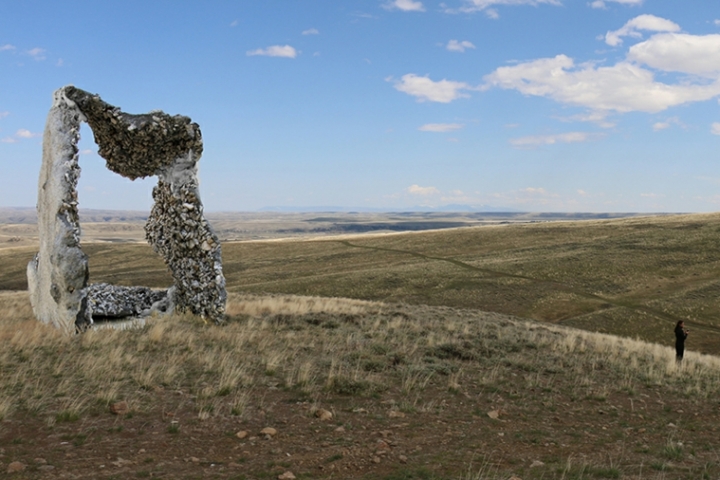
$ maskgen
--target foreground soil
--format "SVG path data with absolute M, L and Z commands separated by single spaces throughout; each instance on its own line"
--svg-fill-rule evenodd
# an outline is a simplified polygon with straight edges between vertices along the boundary
M 229 295 L 227 323 L 222 326 L 209 325 L 193 315 L 152 316 L 143 327 L 124 330 L 92 330 L 69 338 L 34 319 L 25 292 L 0 293 L 0 474 L 13 478 L 236 478 L 245 480 L 307 478 L 466 480 L 591 479 L 720 479 L 720 359 L 689 350 L 682 364 L 677 364 L 671 347 L 474 310 L 290 295 Z
M 719 478 L 718 431 L 720 412 L 717 401 L 699 402 L 689 398 L 664 398 L 661 388 L 643 387 L 633 394 L 573 398 L 552 387 L 552 376 L 538 375 L 539 386 L 527 387 L 527 372 L 517 367 L 491 387 L 472 383 L 477 372 L 467 364 L 463 384 L 449 390 L 446 380 L 430 381 L 411 403 L 397 388 L 371 396 L 325 393 L 309 398 L 297 391 L 278 388 L 270 378 L 267 386 L 256 389 L 242 415 L 199 417 L 193 396 L 186 391 L 158 389 L 142 392 L 144 404 L 155 405 L 145 411 L 125 411 L 123 403 L 90 408 L 77 418 L 18 414 L 0 423 L 0 458 L 2 473 L 21 468 L 12 478 L 235 478 L 240 479 L 289 478 L 288 471 L 298 478 L 436 479 L 545 478 Z

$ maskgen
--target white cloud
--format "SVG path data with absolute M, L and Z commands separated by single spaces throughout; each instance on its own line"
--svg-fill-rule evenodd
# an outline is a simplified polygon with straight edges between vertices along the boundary
M 608 45 L 615 46 L 621 45 L 623 41 L 621 37 L 628 36 L 635 38 L 641 38 L 642 36 L 638 30 L 652 31 L 657 32 L 675 32 L 680 31 L 680 26 L 671 21 L 663 18 L 648 14 L 642 14 L 628 21 L 624 26 L 617 30 L 613 31 L 608 31 L 605 36 L 605 41 Z
M 715 135 L 720 135 L 720 122 L 716 122 L 711 124 L 711 133 Z
M 42 135 L 41 133 L 33 133 L 26 129 L 20 129 L 16 132 L 15 136 L 19 138 L 31 138 L 38 137 Z
M 720 26 L 720 19 L 715 19 L 713 23 L 717 26 Z
M 282 46 L 278 45 L 274 45 L 266 48 L 261 48 L 254 50 L 246 52 L 248 56 L 266 56 L 277 57 L 292 58 L 296 58 L 297 54 L 296 49 L 291 46 L 287 45 Z
M 531 148 L 546 145 L 552 145 L 558 143 L 577 143 L 584 142 L 600 138 L 604 136 L 603 134 L 583 132 L 569 132 L 561 134 L 529 136 L 511 139 L 510 142 L 513 146 L 523 148 Z
M 0 45 L 0 52 L 5 51 L 12 51 L 16 49 L 16 47 L 10 44 L 6 44 L 4 45 Z
M 17 143 L 23 139 L 28 139 L 42 136 L 42 133 L 34 133 L 26 129 L 19 129 L 13 136 L 2 138 L 0 142 L 7 143 Z
M 544 196 L 551 195 L 547 190 L 541 187 L 537 188 L 533 187 L 527 187 L 529 188 L 522 189 L 519 191 L 526 194 L 535 195 L 540 195 Z
M 239 23 L 239 21 L 238 20 L 234 20 L 230 23 L 230 27 L 236 27 Z
M 614 111 L 622 113 L 637 111 L 656 113 L 671 107 L 691 102 L 707 100 L 720 95 L 720 80 L 710 84 L 695 84 L 687 83 L 672 85 L 656 82 L 652 72 L 630 62 L 623 61 L 609 67 L 597 67 L 592 64 L 575 65 L 572 59 L 564 55 L 559 55 L 553 58 L 544 58 L 497 69 L 492 73 L 484 77 L 486 84 L 484 88 L 494 86 L 506 89 L 514 89 L 526 95 L 547 97 L 564 104 L 585 107 L 597 112 L 605 112 Z
M 666 121 L 657 122 L 653 124 L 653 131 L 660 131 L 669 128 L 673 125 L 680 126 L 684 126 L 682 122 L 680 121 L 678 117 L 672 117 L 665 120 Z
M 46 50 L 38 47 L 32 49 L 27 51 L 26 53 L 32 57 L 37 61 L 45 60 L 45 54 Z
M 388 3 L 384 4 L 383 7 L 389 10 L 397 9 L 403 11 L 426 11 L 422 3 L 422 2 L 414 0 L 393 0 Z
M 446 46 L 447 51 L 463 52 L 467 49 L 473 49 L 477 48 L 469 41 L 464 41 L 450 40 Z
M 79 154 L 82 155 L 90 155 L 95 153 L 93 150 L 89 149 L 86 149 L 79 151 Z
M 319 32 L 317 29 L 313 28 L 310 29 L 309 29 L 302 31 L 302 35 L 318 35 L 319 33 Z
M 537 6 L 544 4 L 559 6 L 563 4 L 558 0 L 465 0 L 465 5 L 459 8 L 459 11 L 469 13 L 480 11 L 486 11 L 497 5 L 512 6 L 522 5 Z M 493 11 L 493 13 L 487 15 L 493 18 L 497 18 L 497 11 Z M 446 10 L 449 12 L 454 12 L 454 10 Z
M 440 191 L 435 187 L 429 186 L 431 187 L 422 187 L 418 185 L 414 184 L 407 188 L 406 191 L 411 194 L 416 195 L 427 196 L 440 194 Z
M 720 74 L 720 34 L 698 35 L 667 33 L 661 33 L 653 36 L 647 40 L 631 47 L 628 53 L 628 59 L 644 64 L 650 67 L 665 71 L 672 71 L 711 77 L 717 79 Z
M 417 129 L 421 131 L 443 133 L 458 130 L 464 127 L 464 124 L 452 123 L 433 123 L 429 124 L 425 124 Z
M 608 112 L 606 111 L 592 111 L 584 113 L 574 115 L 567 117 L 556 117 L 562 121 L 572 121 L 591 122 L 595 123 L 602 128 L 612 128 L 616 126 L 616 124 L 612 122 L 607 120 Z
M 10 112 L 6 111 L 0 111 L 0 119 L 1 119 L 10 115 Z
M 400 81 L 396 82 L 394 86 L 397 90 L 408 94 L 417 97 L 418 101 L 429 101 L 443 103 L 448 103 L 459 98 L 468 97 L 467 94 L 462 93 L 462 90 L 471 89 L 471 86 L 463 82 L 450 81 L 445 79 L 435 82 L 427 77 L 421 77 L 414 74 L 407 74 L 402 76 Z
M 617 3 L 624 5 L 635 6 L 640 6 L 643 2 L 643 0 L 595 0 L 590 3 L 591 8 L 606 8 L 606 2 Z

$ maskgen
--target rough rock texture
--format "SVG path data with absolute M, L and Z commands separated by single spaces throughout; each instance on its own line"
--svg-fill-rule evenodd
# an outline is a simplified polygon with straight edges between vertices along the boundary
M 100 97 L 71 86 L 63 88 L 67 97 L 75 102 L 93 131 L 95 141 L 99 148 L 98 154 L 106 160 L 107 167 L 114 172 L 131 179 L 156 175 L 160 168 L 172 165 L 176 160 L 189 154 L 197 160 L 201 157 L 203 145 L 199 126 L 187 117 L 179 115 L 171 116 L 159 111 L 137 115 L 124 113 L 119 108 L 106 103 Z
M 55 92 L 45 131 L 38 203 L 40 251 L 28 267 L 29 290 L 36 317 L 69 333 L 90 326 L 95 318 L 109 319 L 143 316 L 156 311 L 189 310 L 219 323 L 224 319 L 226 298 L 225 281 L 222 271 L 220 242 L 204 217 L 198 189 L 197 164 L 202 152 L 202 139 L 199 127 L 187 117 L 156 112 L 140 115 L 132 115 L 104 102 L 97 96 L 68 85 Z M 77 163 L 77 144 L 80 121 L 87 121 L 92 128 L 100 154 L 106 161 L 109 169 L 131 179 L 157 174 L 159 182 L 153 193 L 155 202 L 146 227 L 146 237 L 155 250 L 162 255 L 173 275 L 175 285 L 166 292 L 158 292 L 142 287 L 87 286 L 88 273 L 87 258 L 80 248 L 76 185 L 80 170 Z
M 160 180 L 152 192 L 155 202 L 145 228 L 146 237 L 155 250 L 164 258 L 171 270 L 175 285 L 173 300 L 175 307 L 182 311 L 188 309 L 194 313 L 219 321 L 224 317 L 226 298 L 225 281 L 222 270 L 220 243 L 202 214 L 202 205 L 199 198 L 194 163 L 193 161 L 187 179 L 178 181 L 178 173 L 183 171 L 180 163 L 173 169 L 159 174 Z
M 54 93 L 53 104 L 48 115 L 43 140 L 43 161 L 39 178 L 38 201 L 39 252 L 29 264 L 27 270 L 30 298 L 35 315 L 40 320 L 68 333 L 74 332 L 76 324 L 80 325 L 90 321 L 85 314 L 86 294 L 84 290 L 88 279 L 88 259 L 80 247 L 80 228 L 78 215 L 76 186 L 80 173 L 77 144 L 82 115 L 73 102 L 67 98 L 61 89 Z
M 87 306 L 89 313 L 95 322 L 102 319 L 109 320 L 130 317 L 146 316 L 153 312 L 164 313 L 172 310 L 168 297 L 168 292 L 164 290 L 155 290 L 145 287 L 132 287 L 116 286 L 103 283 L 89 285 L 86 290 L 88 299 Z

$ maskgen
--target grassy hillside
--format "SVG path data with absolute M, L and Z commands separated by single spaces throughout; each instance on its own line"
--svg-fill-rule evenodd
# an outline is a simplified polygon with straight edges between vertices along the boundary
M 433 480 L 582 479 L 720 479 L 720 447 L 718 443 L 720 359 L 699 352 L 719 352 L 718 214 L 600 221 L 546 223 L 447 230 L 421 233 L 223 244 L 223 257 L 230 294 L 227 325 L 217 328 L 191 316 L 152 318 L 144 328 L 125 331 L 94 331 L 69 339 L 33 319 L 25 291 L 25 267 L 36 249 L 30 245 L 0 248 L 0 472 L 21 468 L 12 478 L 202 478 L 275 479 L 289 471 L 297 478 L 429 479 Z M 127 243 L 85 244 L 91 260 L 91 281 L 164 287 L 172 283 L 163 264 L 147 245 Z M 680 317 L 692 328 L 685 362 L 677 366 L 671 344 L 673 324 Z
M 683 318 L 692 330 L 688 348 L 720 355 L 720 248 L 716 245 L 720 230 L 720 214 L 638 218 L 600 221 L 556 222 L 443 230 L 428 232 L 267 242 L 231 242 L 223 244 L 224 269 L 231 292 L 278 293 L 341 297 L 480 309 L 671 345 L 673 324 Z M 171 282 L 161 261 L 146 244 L 91 244 L 83 247 L 91 257 L 91 281 L 106 281 L 126 285 L 168 286 Z M 35 250 L 31 247 L 0 249 L 0 289 L 25 289 L 25 266 Z

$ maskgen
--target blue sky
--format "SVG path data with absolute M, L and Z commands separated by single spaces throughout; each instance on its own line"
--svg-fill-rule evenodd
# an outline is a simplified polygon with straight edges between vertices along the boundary
M 415 206 L 485 205 L 531 211 L 644 212 L 703 212 L 720 210 L 720 2 L 701 0 L 415 0 L 67 1 L 6 0 L 0 4 L 0 206 L 34 206 L 44 125 L 54 89 L 72 83 L 133 114 L 157 109 L 191 117 L 202 128 L 205 150 L 199 165 L 203 200 L 208 211 L 253 210 L 269 206 L 328 206 L 405 209 Z M 83 126 L 81 146 L 80 208 L 150 209 L 153 178 L 131 182 L 106 170 L 93 142 L 90 128 Z

